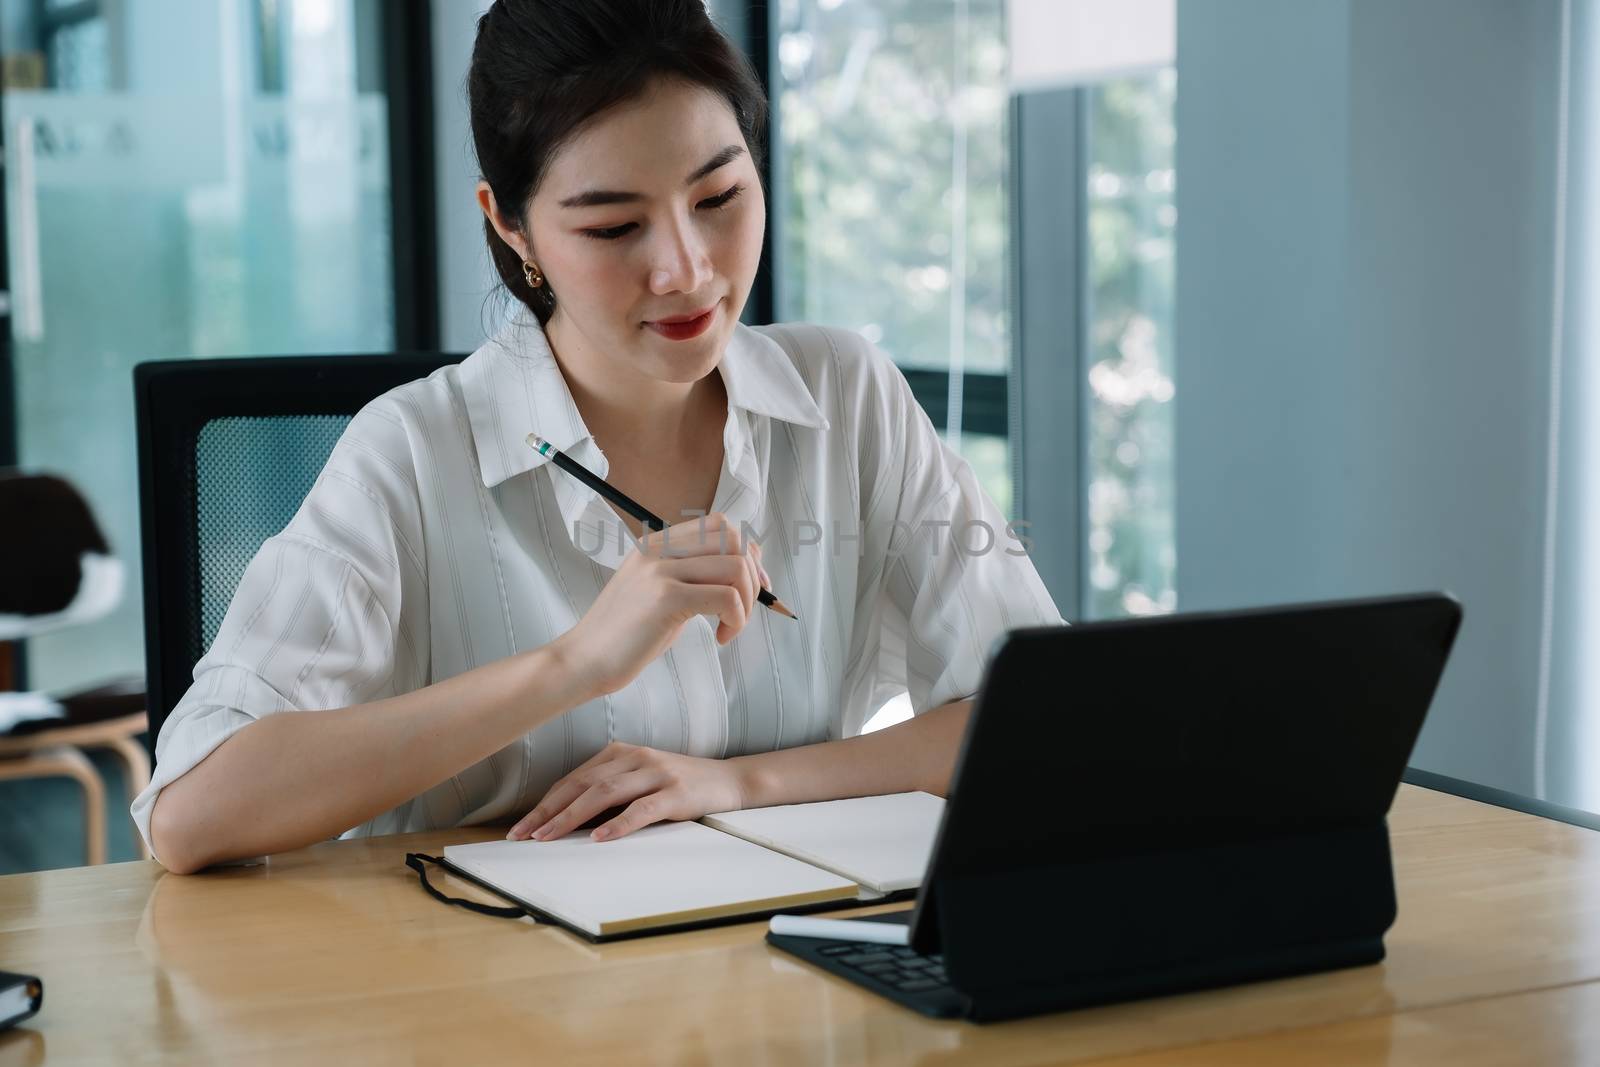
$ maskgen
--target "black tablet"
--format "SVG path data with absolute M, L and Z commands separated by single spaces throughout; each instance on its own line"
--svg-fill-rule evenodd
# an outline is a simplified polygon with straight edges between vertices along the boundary
M 911 922 L 910 953 L 925 961 L 941 992 L 911 980 L 923 999 L 878 989 L 924 1011 L 993 1018 L 1375 961 L 1396 911 L 1385 819 L 1462 621 L 1461 606 L 1447 594 L 1421 595 L 1146 618 L 1011 631 L 990 660 L 957 762 L 951 792 Z M 822 964 L 829 946 L 769 937 L 772 942 Z M 864 950 L 825 957 L 857 959 Z

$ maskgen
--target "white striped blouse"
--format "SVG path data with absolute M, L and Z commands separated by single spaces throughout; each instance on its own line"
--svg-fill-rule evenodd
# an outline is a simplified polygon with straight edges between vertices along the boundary
M 710 618 L 692 618 L 669 650 L 620 691 L 574 708 L 439 785 L 344 835 L 406 832 L 520 817 L 560 778 L 614 739 L 705 757 L 726 757 L 853 736 L 884 701 L 907 690 L 915 713 L 975 694 L 989 647 L 1010 627 L 1061 624 L 1061 617 L 1026 554 L 1026 532 L 1010 528 L 965 461 L 945 445 L 890 359 L 853 332 L 804 325 L 737 328 L 719 365 L 728 398 L 723 464 L 713 506 L 761 543 L 773 591 L 797 613 L 799 623 L 759 609 L 736 640 L 718 647 Z M 159 732 L 154 778 L 131 807 L 145 841 L 155 796 L 238 730 L 264 715 L 349 706 L 407 692 L 555 639 L 580 618 L 633 545 L 621 520 L 600 497 L 531 449 L 523 439 L 533 430 L 604 478 L 608 462 L 585 427 L 539 325 L 525 314 L 464 361 L 380 396 L 353 419 L 296 515 L 251 562 L 190 688 Z

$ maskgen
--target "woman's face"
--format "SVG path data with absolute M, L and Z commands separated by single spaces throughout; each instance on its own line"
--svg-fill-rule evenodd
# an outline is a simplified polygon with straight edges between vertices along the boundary
M 765 205 L 756 169 L 729 103 L 711 90 L 679 81 L 663 80 L 641 97 L 603 114 L 558 152 L 528 207 L 524 223 L 531 256 L 556 293 L 557 308 L 546 330 L 565 356 L 575 346 L 616 373 L 679 383 L 699 381 L 716 366 L 740 315 L 757 268 L 765 224 Z

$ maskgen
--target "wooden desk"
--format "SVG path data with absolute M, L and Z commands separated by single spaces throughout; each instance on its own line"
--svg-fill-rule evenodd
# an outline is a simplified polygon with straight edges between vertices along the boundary
M 431 901 L 401 861 L 404 852 L 494 836 L 493 830 L 466 830 L 330 843 L 273 858 L 268 865 L 180 878 L 149 861 L 0 878 L 0 966 L 46 977 L 46 1010 L 24 1030 L 0 1036 L 0 1065 L 43 1063 L 463 1063 L 618 1064 L 1091 1063 L 1138 1067 L 1178 1064 L 1600 1063 L 1600 833 L 1406 786 L 1391 818 L 1401 903 L 1386 962 L 1378 966 L 985 1026 L 928 1020 L 765 947 L 759 923 L 596 946 L 549 927 L 479 916 Z M 452 893 L 471 895 L 471 886 L 436 874 Z

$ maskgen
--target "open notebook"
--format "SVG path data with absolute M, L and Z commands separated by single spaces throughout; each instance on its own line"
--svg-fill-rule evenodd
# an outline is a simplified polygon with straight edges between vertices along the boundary
M 920 886 L 945 802 L 927 793 L 914 792 L 721 813 L 693 822 L 656 824 L 614 841 L 595 842 L 583 831 L 552 841 L 495 841 L 445 847 L 444 863 L 458 873 L 534 912 L 595 940 L 754 918 L 779 911 L 818 908 L 906 894 Z

